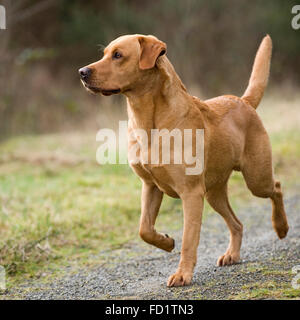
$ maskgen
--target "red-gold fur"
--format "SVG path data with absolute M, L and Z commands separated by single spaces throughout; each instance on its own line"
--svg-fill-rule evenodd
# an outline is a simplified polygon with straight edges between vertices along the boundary
M 217 264 L 221 267 L 239 262 L 243 227 L 230 206 L 227 193 L 227 183 L 233 169 L 241 171 L 250 190 L 256 196 L 271 199 L 273 208 L 272 219 L 274 228 L 280 239 L 286 236 L 288 227 L 281 190 L 280 183 L 274 181 L 272 166 L 271 148 L 268 136 L 255 110 L 263 95 L 268 79 L 272 46 L 272 42 L 269 36 L 265 37 L 257 53 L 248 87 L 242 98 L 228 95 L 202 101 L 188 93 L 165 54 L 167 45 L 153 36 L 129 35 L 113 40 L 105 50 L 103 58 L 87 67 L 91 69 L 91 77 L 84 84 L 93 91 L 108 94 L 121 91 L 127 98 L 129 122 L 129 133 L 139 127 L 150 133 L 151 128 L 162 129 L 204 129 L 205 142 L 204 169 L 201 175 L 185 175 L 186 164 L 154 164 L 144 163 L 142 155 L 144 151 L 140 146 L 140 162 L 131 165 L 133 169 L 142 180 L 142 208 L 140 224 L 140 235 L 146 242 L 170 252 L 174 247 L 174 240 L 166 235 L 157 232 L 154 227 L 155 222 L 164 193 L 182 199 L 184 215 L 184 226 L 180 261 L 177 271 L 168 279 L 168 286 L 188 285 L 191 281 L 197 256 L 197 249 L 199 241 L 204 196 L 210 204 L 224 219 L 230 231 L 230 241 L 227 251 L 218 259 Z M 122 56 L 118 59 L 112 58 L 117 50 Z M 140 142 L 137 138 L 129 144 Z

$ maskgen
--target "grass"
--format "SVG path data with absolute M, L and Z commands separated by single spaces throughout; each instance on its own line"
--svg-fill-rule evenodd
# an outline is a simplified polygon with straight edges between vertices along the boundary
M 275 281 L 269 280 L 271 281 L 265 281 L 244 285 L 241 290 L 237 295 L 230 297 L 233 299 L 239 300 L 268 299 L 281 299 L 279 300 L 299 299 L 300 295 L 300 289 L 296 289 L 292 288 L 290 283 L 283 282 L 279 283 Z
M 245 264 L 240 271 L 241 276 L 244 273 L 258 274 L 261 276 L 252 281 L 250 280 L 239 289 L 236 293 L 232 293 L 229 299 L 243 300 L 258 299 L 300 299 L 300 288 L 293 288 L 292 284 L 292 280 L 295 275 L 289 267 L 282 261 L 286 261 L 286 255 L 282 257 L 277 257 L 266 264 L 263 262 L 254 262 Z
M 141 182 L 127 165 L 113 165 L 99 166 L 95 160 L 96 147 L 95 134 L 59 134 L 57 135 L 24 136 L 8 139 L 0 144 L 0 265 L 4 266 L 8 275 L 8 288 L 27 278 L 50 274 L 56 275 L 62 272 L 62 267 L 70 265 L 87 265 L 93 263 L 90 257 L 102 251 L 119 247 L 132 240 L 138 241 L 138 227 L 140 212 L 140 196 Z M 270 119 L 270 117 L 280 116 L 282 106 L 274 97 L 266 101 L 266 108 L 260 112 L 270 134 L 273 148 L 275 172 L 288 190 L 292 190 L 299 170 L 300 142 L 300 130 L 296 125 L 278 129 Z M 157 224 L 157 229 L 163 232 L 182 228 L 181 202 L 165 196 Z M 234 208 L 251 201 L 261 201 L 252 197 L 247 189 L 240 173 L 234 173 L 230 182 L 230 197 Z M 206 205 L 204 215 L 208 215 L 213 211 Z M 291 124 L 296 116 L 291 116 Z M 293 109 L 297 106 L 295 101 Z
M 278 283 L 271 281 L 267 281 L 267 282 L 251 284 L 250 286 L 244 286 L 243 291 L 235 298 L 243 300 L 246 299 L 286 299 L 299 298 L 300 294 L 300 290 L 291 288 L 290 284 L 282 285 L 278 286 Z
M 0 167 L 0 228 L 1 232 L 0 247 L 0 265 L 4 266 L 9 276 L 9 281 L 13 282 L 42 273 L 50 266 L 52 272 L 59 271 L 60 265 L 67 265 L 73 262 L 86 263 L 89 256 L 102 250 L 115 248 L 122 245 L 130 240 L 138 238 L 138 227 L 140 212 L 140 195 L 141 183 L 128 166 L 124 165 L 109 165 L 101 166 L 90 160 L 96 157 L 92 154 L 97 149 L 84 150 L 89 143 L 93 146 L 92 136 L 81 137 L 75 144 L 73 135 L 46 136 L 36 137 L 20 137 L 9 140 L 1 145 L 2 163 Z M 166 198 L 163 204 L 157 227 L 163 231 L 181 227 L 182 223 L 181 212 L 181 205 L 179 201 Z M 47 158 L 52 149 L 56 156 Z M 67 150 L 71 140 L 73 144 L 72 150 Z

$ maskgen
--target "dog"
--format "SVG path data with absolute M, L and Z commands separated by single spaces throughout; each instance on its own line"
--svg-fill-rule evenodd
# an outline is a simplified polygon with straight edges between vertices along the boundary
M 174 248 L 174 239 L 165 234 L 158 233 L 154 227 L 164 193 L 172 197 L 182 199 L 184 219 L 184 225 L 180 261 L 176 272 L 168 278 L 167 287 L 190 285 L 197 258 L 197 249 L 199 242 L 204 198 L 224 219 L 230 231 L 230 238 L 228 249 L 217 261 L 218 266 L 232 265 L 239 262 L 243 231 L 243 226 L 234 213 L 229 203 L 227 191 L 228 180 L 233 170 L 241 171 L 248 187 L 254 196 L 265 198 L 270 198 L 272 203 L 272 225 L 280 239 L 285 237 L 289 228 L 285 211 L 280 182 L 274 180 L 271 149 L 269 138 L 256 110 L 262 98 L 268 81 L 272 48 L 272 41 L 269 35 L 264 37 L 256 54 L 248 86 L 242 97 L 226 95 L 203 101 L 189 94 L 166 55 L 167 45 L 153 35 L 124 35 L 111 42 L 105 49 L 102 59 L 78 70 L 85 89 L 94 93 L 108 96 L 114 94 L 124 94 L 127 99 L 127 107 L 129 120 L 128 132 L 132 137 L 128 143 L 129 148 L 134 144 L 140 146 L 137 153 L 138 161 L 131 161 L 132 154 L 128 154 L 129 162 L 133 170 L 142 180 L 142 199 L 139 235 L 146 242 L 169 252 Z M 201 174 L 187 175 L 185 169 L 190 165 L 185 162 L 179 164 L 149 163 L 145 148 L 139 136 L 134 134 L 135 129 L 144 129 L 149 136 L 153 128 L 171 130 L 175 128 L 181 131 L 188 129 L 204 129 L 204 165 Z M 151 147 L 150 138 L 147 147 Z

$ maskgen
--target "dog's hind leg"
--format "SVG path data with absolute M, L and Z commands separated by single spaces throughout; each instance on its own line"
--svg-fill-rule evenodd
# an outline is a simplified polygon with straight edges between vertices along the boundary
M 274 185 L 274 189 L 272 194 L 270 198 L 271 198 L 272 206 L 272 224 L 279 238 L 281 239 L 285 237 L 289 229 L 283 202 L 283 197 L 281 189 L 281 185 L 279 181 L 276 181 Z
M 140 222 L 140 226 L 139 233 L 142 239 L 146 242 L 169 252 L 173 250 L 175 244 L 174 240 L 167 235 L 163 234 L 157 232 L 154 227 L 155 223 L 163 197 L 163 193 L 153 184 L 148 184 L 143 181 L 142 192 L 142 210 Z
M 206 194 L 206 198 L 208 202 L 216 212 L 218 212 L 224 219 L 229 229 L 230 233 L 230 240 L 228 248 L 224 255 L 220 256 L 217 262 L 217 266 L 222 266 L 234 264 L 239 262 L 240 258 L 240 249 L 242 241 L 243 230 L 243 226 L 242 224 L 235 215 L 230 205 L 228 200 L 227 189 L 227 181 L 225 183 L 213 186 Z
M 279 181 L 274 181 L 272 165 L 271 146 L 267 135 L 261 126 L 260 129 L 264 132 L 259 132 L 257 131 L 252 133 L 247 142 L 241 170 L 245 179 L 247 185 L 253 195 L 263 198 L 270 198 L 272 203 L 272 225 L 278 236 L 281 239 L 285 237 L 289 229 L 286 214 L 284 208 L 283 197 L 281 189 L 281 185 Z

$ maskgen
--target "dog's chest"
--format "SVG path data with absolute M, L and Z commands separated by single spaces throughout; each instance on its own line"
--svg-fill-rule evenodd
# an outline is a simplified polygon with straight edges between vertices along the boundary
M 134 172 L 144 181 L 149 183 L 153 183 L 163 192 L 172 197 L 178 198 L 179 197 L 174 187 L 175 186 L 174 181 L 165 168 L 161 166 L 155 166 L 144 164 L 140 162 L 138 163 L 130 163 L 130 165 Z
M 146 152 L 137 139 L 129 141 L 128 156 L 128 160 L 129 164 L 135 173 L 144 181 L 148 183 L 154 183 L 162 191 L 172 197 L 178 198 L 178 194 L 175 190 L 175 184 L 172 172 L 168 166 L 163 164 L 152 164 L 151 161 L 147 161 L 147 154 Z

